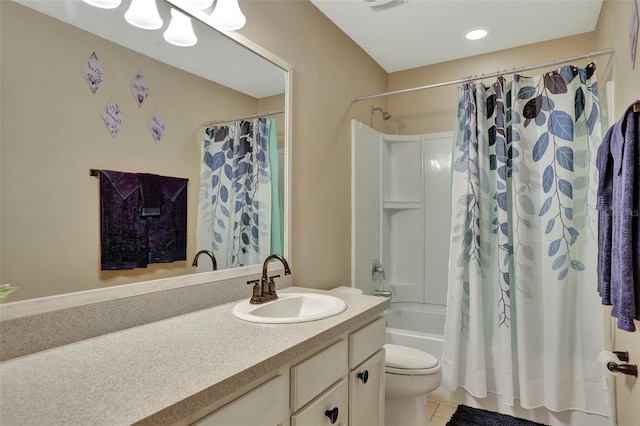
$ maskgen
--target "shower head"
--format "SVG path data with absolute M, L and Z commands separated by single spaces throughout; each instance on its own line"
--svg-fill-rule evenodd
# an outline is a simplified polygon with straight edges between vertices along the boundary
M 383 120 L 389 120 L 387 119 L 391 118 L 391 114 L 379 107 L 377 107 L 371 106 L 371 120 L 372 120 L 374 112 L 376 111 L 380 111 L 382 115 Z

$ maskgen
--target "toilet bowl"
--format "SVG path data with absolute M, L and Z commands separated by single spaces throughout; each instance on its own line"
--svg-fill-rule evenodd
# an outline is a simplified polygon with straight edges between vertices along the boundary
M 385 344 L 385 426 L 398 426 L 429 425 L 429 414 L 427 410 L 426 395 L 440 386 L 442 378 L 440 363 L 433 355 L 413 348 L 392 344 Z
M 437 358 L 426 352 L 414 348 L 391 344 L 385 344 L 385 426 L 419 426 L 429 425 L 429 416 L 427 405 L 426 395 L 439 387 L 442 380 L 441 366 Z M 339 293 L 364 294 L 361 290 L 353 287 L 339 286 L 330 291 Z

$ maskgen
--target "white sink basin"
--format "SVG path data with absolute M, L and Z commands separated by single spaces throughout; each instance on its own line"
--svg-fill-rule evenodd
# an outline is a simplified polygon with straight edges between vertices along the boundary
M 250 304 L 249 298 L 235 305 L 232 312 L 234 316 L 240 319 L 252 322 L 269 324 L 296 323 L 312 321 L 323 319 L 334 316 L 341 313 L 346 310 L 347 304 L 341 299 L 337 297 L 325 294 L 313 293 L 280 293 L 277 300 L 270 301 L 262 304 Z

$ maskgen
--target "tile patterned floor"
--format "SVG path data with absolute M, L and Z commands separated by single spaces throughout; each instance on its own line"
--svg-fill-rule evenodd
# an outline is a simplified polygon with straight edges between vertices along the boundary
M 430 426 L 445 426 L 452 416 L 456 410 L 457 406 L 453 406 L 443 403 L 432 401 L 427 401 L 428 411 L 430 418 L 429 422 Z

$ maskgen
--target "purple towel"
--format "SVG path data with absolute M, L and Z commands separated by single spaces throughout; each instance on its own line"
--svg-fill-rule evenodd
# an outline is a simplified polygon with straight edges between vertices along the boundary
M 161 214 L 157 217 L 147 217 L 148 226 L 149 263 L 163 263 L 181 260 L 186 260 L 187 230 L 187 179 L 161 176 L 160 183 Z
M 140 195 L 139 186 L 139 180 L 136 174 L 105 170 L 100 170 L 101 234 L 101 260 L 102 270 L 114 270 L 140 268 L 146 267 L 147 263 L 148 243 L 146 223 L 139 218 Z
M 112 270 L 144 268 L 150 263 L 161 263 L 186 260 L 187 200 L 187 179 L 144 174 L 129 173 L 105 170 L 100 170 L 101 230 L 101 262 L 103 270 Z
M 635 331 L 634 319 L 640 320 L 640 140 L 640 118 L 638 113 L 634 113 L 632 105 L 614 126 L 609 129 L 598 152 L 597 163 L 600 176 L 598 191 L 598 201 L 599 219 L 598 288 L 603 304 L 612 305 L 612 315 L 618 319 L 618 328 L 628 331 Z
M 141 199 L 140 212 L 140 216 L 144 217 L 151 216 L 160 216 L 161 204 L 161 177 L 155 174 L 139 173 L 137 175 L 140 181 Z
M 604 305 L 611 305 L 610 290 L 611 292 L 611 248 L 612 238 L 611 229 L 612 223 L 611 206 L 613 187 L 613 161 L 610 152 L 610 141 L 614 126 L 607 131 L 597 154 L 596 163 L 599 173 L 597 204 L 598 216 L 598 261 L 597 265 L 598 279 L 598 291 Z

